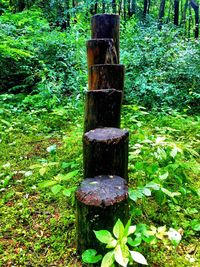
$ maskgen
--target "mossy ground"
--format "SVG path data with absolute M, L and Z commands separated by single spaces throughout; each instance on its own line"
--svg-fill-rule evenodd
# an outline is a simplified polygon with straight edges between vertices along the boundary
M 58 174 L 66 174 L 78 169 L 78 173 L 69 181 L 59 181 L 63 188 L 71 188 L 79 184 L 82 178 L 82 153 L 83 111 L 81 103 L 67 104 L 63 107 L 51 110 L 26 108 L 7 99 L 1 102 L 0 117 L 0 177 L 1 181 L 0 188 L 1 199 L 0 220 L 0 266 L 82 266 L 80 259 L 76 254 L 75 243 L 75 203 L 73 193 L 68 197 L 63 195 L 63 190 L 56 194 L 52 192 L 51 187 L 43 188 L 39 186 L 43 181 L 54 181 Z M 130 151 L 129 168 L 130 186 L 133 188 L 145 186 L 147 182 L 157 179 L 168 171 L 167 179 L 161 182 L 164 187 L 173 192 L 181 192 L 181 195 L 176 197 L 162 196 L 162 201 L 153 191 L 151 196 L 139 199 L 133 206 L 137 211 L 133 223 L 141 223 L 158 226 L 166 225 L 168 228 L 183 229 L 183 239 L 176 249 L 167 243 L 160 241 L 154 245 L 141 245 L 141 250 L 147 259 L 150 266 L 192 266 L 196 267 L 200 264 L 198 243 L 199 223 L 198 209 L 199 205 L 199 196 L 195 189 L 199 188 L 199 183 L 200 117 L 196 116 L 189 116 L 173 112 L 172 114 L 149 114 L 145 110 L 132 106 L 124 106 L 123 113 L 122 125 L 130 130 Z M 171 154 L 174 147 L 180 148 L 175 154 Z

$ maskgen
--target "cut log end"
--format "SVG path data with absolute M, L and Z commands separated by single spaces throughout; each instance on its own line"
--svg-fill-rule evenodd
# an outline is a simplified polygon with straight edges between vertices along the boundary
M 130 133 L 126 130 L 119 129 L 117 128 L 105 127 L 103 128 L 98 128 L 94 130 L 92 130 L 88 132 L 84 135 L 84 139 L 89 141 L 90 142 L 103 142 L 108 143 L 112 142 L 115 143 L 128 138 L 129 134 Z
M 128 198 L 127 184 L 124 179 L 118 176 L 108 175 L 102 175 L 92 178 L 88 178 L 84 180 L 81 184 L 81 185 L 76 192 L 76 196 L 77 200 L 85 204 L 86 205 L 100 207 L 104 207 L 109 206 L 115 204 L 124 200 Z

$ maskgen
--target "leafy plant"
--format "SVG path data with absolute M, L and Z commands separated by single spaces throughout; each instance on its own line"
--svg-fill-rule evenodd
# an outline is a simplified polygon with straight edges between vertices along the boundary
M 134 261 L 143 265 L 147 265 L 147 261 L 141 253 L 137 251 L 130 250 L 127 244 L 129 236 L 135 232 L 137 226 L 130 226 L 131 222 L 130 219 L 124 228 L 124 225 L 119 218 L 113 228 L 113 236 L 109 231 L 105 230 L 94 231 L 96 237 L 101 243 L 105 244 L 107 248 L 112 250 L 105 254 L 103 258 L 100 255 L 96 255 L 96 250 L 86 250 L 82 256 L 82 260 L 87 263 L 92 263 L 100 261 L 102 258 L 101 267 L 107 267 L 114 266 L 114 262 L 116 262 L 122 266 L 126 267 L 128 263 Z

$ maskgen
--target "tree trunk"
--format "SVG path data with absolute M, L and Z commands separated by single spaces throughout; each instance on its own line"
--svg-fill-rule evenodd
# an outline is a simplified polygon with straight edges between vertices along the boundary
M 66 27 L 70 27 L 70 11 L 69 13 L 70 5 L 69 0 L 67 0 L 66 3 L 66 8 L 67 12 L 66 19 Z
M 174 23 L 177 27 L 179 24 L 179 0 L 174 0 Z
M 102 12 L 104 15 L 106 6 L 105 4 L 105 0 L 102 0 Z
M 103 89 L 101 90 L 96 90 L 88 91 L 86 94 L 85 120 L 84 126 L 85 132 L 87 132 L 93 129 L 104 127 L 111 127 L 120 128 L 121 105 L 122 99 L 122 92 L 118 91 L 114 89 Z
M 147 11 L 148 5 L 148 0 L 144 0 L 143 14 L 144 18 L 146 18 Z
M 126 10 L 127 4 L 126 0 L 124 0 L 124 21 L 126 21 Z
M 158 28 L 161 29 L 162 27 L 163 20 L 165 9 L 165 0 L 161 0 L 160 3 L 159 13 L 159 17 Z
M 116 13 L 116 0 L 111 0 L 112 10 L 115 15 Z
M 77 238 L 77 250 L 80 256 L 86 249 L 92 248 L 95 249 L 100 253 L 105 253 L 105 245 L 101 243 L 97 240 L 93 231 L 103 230 L 107 230 L 112 232 L 113 227 L 119 217 L 123 223 L 126 224 L 128 220 L 128 190 L 125 180 L 118 176 L 97 176 L 97 177 L 85 179 L 78 188 L 76 192 L 76 200 L 77 214 L 76 218 Z
M 98 128 L 88 132 L 84 134 L 83 139 L 83 152 L 84 178 L 93 177 L 97 175 L 118 175 L 128 181 L 128 139 L 129 135 L 128 131 L 115 128 Z
M 97 15 L 93 16 L 91 20 L 92 26 L 92 39 L 96 39 L 109 38 L 113 39 L 114 41 L 118 57 L 118 61 L 119 59 L 119 17 L 118 15 L 110 14 L 105 14 L 101 15 Z
M 124 87 L 124 74 L 125 70 L 124 65 L 118 64 L 97 64 L 99 65 L 94 65 L 90 67 L 90 72 L 91 78 L 90 76 L 89 90 L 106 89 L 111 89 L 113 88 L 120 91 L 123 91 Z
M 196 40 L 199 36 L 199 6 L 194 0 L 190 0 L 190 4 L 194 11 L 195 15 L 195 28 L 194 33 Z
M 130 13 L 131 16 L 136 13 L 136 0 L 131 0 L 131 15 Z

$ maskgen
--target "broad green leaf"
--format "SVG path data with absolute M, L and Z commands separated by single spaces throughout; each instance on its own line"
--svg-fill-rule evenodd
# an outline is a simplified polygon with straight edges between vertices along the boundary
M 118 219 L 114 226 L 113 231 L 114 236 L 117 238 L 122 238 L 124 234 L 124 226 L 120 219 Z
M 114 255 L 116 262 L 120 264 L 121 266 L 126 267 L 128 263 L 129 260 L 127 256 L 127 253 L 123 253 L 122 247 L 119 245 L 118 244 L 114 250 Z
M 177 147 L 175 147 L 171 150 L 170 155 L 171 157 L 175 158 L 178 152 L 178 151 Z
M 147 184 L 146 185 L 145 187 L 151 188 L 155 190 L 159 190 L 160 189 L 160 185 L 156 183 L 152 182 L 151 182 Z
M 145 187 L 142 192 L 145 196 L 151 196 L 151 190 L 150 189 Z
M 47 168 L 46 167 L 42 167 L 41 169 L 40 167 L 39 173 L 42 177 L 47 171 Z
M 161 180 L 165 180 L 169 175 L 168 170 L 167 172 L 161 175 L 159 175 L 159 179 Z
M 173 197 L 173 193 L 168 190 L 165 188 L 161 188 L 161 191 L 165 194 L 170 197 Z
M 55 184 L 52 188 L 51 186 L 51 191 L 52 191 L 54 195 L 55 193 L 55 195 L 59 193 L 63 187 L 64 186 L 59 185 L 58 183 L 56 186 Z
M 75 171 L 70 172 L 66 174 L 59 174 L 53 178 L 56 180 L 61 181 L 67 181 L 74 177 L 78 174 L 79 170 L 75 170 Z
M 70 197 L 72 193 L 76 190 L 77 187 L 75 186 L 76 187 L 66 188 L 63 190 L 63 195 L 69 197 Z
M 106 254 L 105 255 L 102 260 L 101 267 L 111 267 L 113 264 L 115 260 L 114 255 L 114 250 L 111 251 Z
M 136 230 L 136 226 L 134 225 L 135 226 L 130 226 L 128 231 L 128 235 L 129 235 L 133 234 Z
M 117 240 L 113 238 L 113 240 L 108 243 L 106 247 L 107 248 L 115 248 L 117 244 Z
M 124 232 L 124 236 L 128 236 L 129 228 L 131 224 L 131 220 L 130 218 L 125 226 Z
M 58 183 L 55 181 L 49 180 L 45 180 L 47 181 L 43 181 L 43 182 L 38 184 L 39 189 L 40 188 L 44 188 L 52 186 Z
M 128 244 L 134 247 L 136 247 L 140 245 L 142 241 L 142 238 L 141 237 L 137 237 L 133 240 L 130 236 L 128 239 Z
M 107 244 L 113 241 L 113 239 L 114 239 L 109 231 L 105 230 L 101 230 L 97 231 L 94 231 L 96 238 L 101 242 Z
M 97 251 L 93 249 L 89 249 L 85 251 L 84 251 L 82 255 L 82 260 L 84 263 L 88 263 L 90 264 L 99 262 L 102 258 L 102 255 L 96 255 L 97 253 Z
M 144 256 L 140 253 L 136 251 L 130 251 L 131 256 L 134 261 L 140 264 L 147 265 L 148 265 L 148 264 Z

